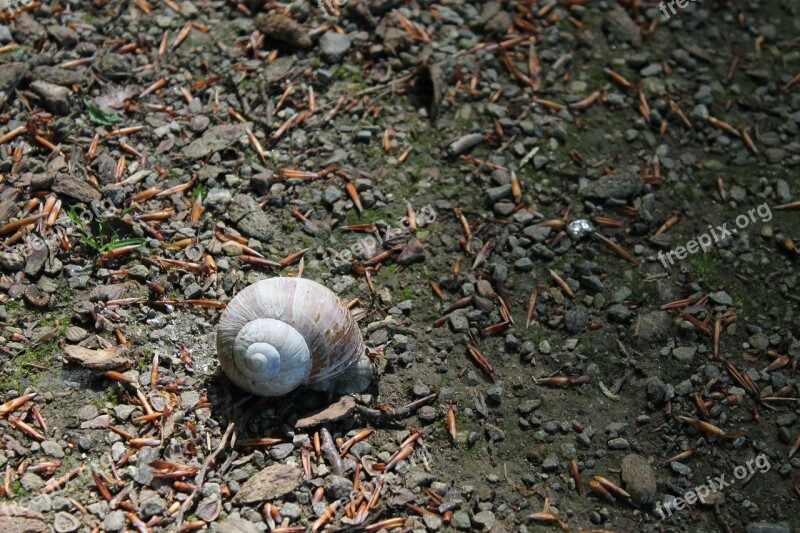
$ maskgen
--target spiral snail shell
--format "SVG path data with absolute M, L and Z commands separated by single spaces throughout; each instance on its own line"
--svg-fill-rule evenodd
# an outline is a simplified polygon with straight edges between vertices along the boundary
M 302 385 L 317 390 L 342 393 L 363 392 L 372 380 L 372 364 L 366 356 L 365 345 L 359 329 L 346 306 L 331 290 L 313 281 L 300 278 L 276 277 L 257 282 L 245 288 L 229 302 L 220 319 L 217 329 L 217 354 L 224 372 L 239 387 L 253 394 L 264 396 L 281 396 Z

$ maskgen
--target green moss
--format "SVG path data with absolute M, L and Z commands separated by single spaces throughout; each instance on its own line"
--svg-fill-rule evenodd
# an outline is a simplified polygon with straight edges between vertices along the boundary
M 106 389 L 103 396 L 103 401 L 101 401 L 101 405 L 104 403 L 110 403 L 114 405 L 122 404 L 122 393 L 120 388 L 116 386 L 113 386 Z
M 34 365 L 42 367 L 52 367 L 56 359 L 57 346 L 55 340 L 38 346 L 28 348 L 5 364 L 0 374 L 0 390 L 7 390 L 11 389 L 22 390 L 29 386 L 36 387 L 42 377 L 42 373 L 27 365 Z
M 22 305 L 20 301 L 14 300 L 7 300 L 4 305 L 7 311 L 10 310 L 18 310 L 22 308 Z
M 386 210 L 377 208 L 378 209 L 365 209 L 360 214 L 355 210 L 350 211 L 345 218 L 344 225 L 365 224 L 371 224 L 381 220 L 390 223 L 393 218 Z
M 411 299 L 413 296 L 413 292 L 410 288 L 406 288 L 401 290 L 397 296 L 395 297 L 395 301 L 398 302 L 402 302 Z
M 361 90 L 366 89 L 367 85 L 363 78 L 361 68 L 355 65 L 349 64 L 344 64 L 338 68 L 335 74 L 335 79 L 348 82 L 350 90 Z
M 715 252 L 708 253 L 692 254 L 688 259 L 688 263 L 696 275 L 704 280 L 709 284 L 713 285 L 721 281 L 720 275 L 722 263 L 722 258 Z

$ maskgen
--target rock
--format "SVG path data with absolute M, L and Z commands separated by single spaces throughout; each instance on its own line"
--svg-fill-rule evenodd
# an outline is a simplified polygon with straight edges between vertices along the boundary
M 39 96 L 47 109 L 53 113 L 59 115 L 65 115 L 69 113 L 70 109 L 70 105 L 69 98 L 72 92 L 67 88 L 40 80 L 37 80 L 30 84 L 30 88 Z
M 565 324 L 568 332 L 574 334 L 581 333 L 586 330 L 588 323 L 588 317 L 585 310 L 582 308 L 576 308 L 578 309 L 573 309 L 567 312 L 565 316 Z
M 238 229 L 244 234 L 248 236 L 253 237 L 264 242 L 269 242 L 272 237 L 272 225 L 266 214 L 261 208 L 254 198 L 244 194 L 237 194 L 233 199 L 228 212 L 231 220 L 236 224 Z
M 25 258 L 21 254 L 14 252 L 0 252 L 0 267 L 4 270 L 13 272 L 21 270 L 25 265 Z
M 526 227 L 522 234 L 536 242 L 540 243 L 545 241 L 549 236 L 552 231 L 550 227 L 544 226 L 534 226 Z
M 161 514 L 167 509 L 167 502 L 162 497 L 150 491 L 153 496 L 146 499 L 147 500 L 140 501 L 139 507 L 142 518 L 147 519 Z
M 634 502 L 643 505 L 649 505 L 654 503 L 656 499 L 657 484 L 655 474 L 653 469 L 645 458 L 637 454 L 629 454 L 623 459 L 621 469 L 621 474 L 625 490 L 630 493 Z
M 250 504 L 280 498 L 296 489 L 302 481 L 301 470 L 294 465 L 278 463 L 265 468 L 246 481 L 232 500 L 234 504 Z
M 69 513 L 63 512 L 58 512 L 54 518 L 53 527 L 56 533 L 71 533 L 76 531 L 80 528 L 80 524 L 79 520 Z
M 117 80 L 121 80 L 128 77 L 130 74 L 131 67 L 129 57 L 123 54 L 109 53 L 103 56 L 97 63 L 98 70 L 106 77 Z
M 283 443 L 270 447 L 269 451 L 270 457 L 277 461 L 283 460 L 294 452 L 294 445 L 291 443 Z
M 326 494 L 335 499 L 347 497 L 353 489 L 353 484 L 350 479 L 334 475 L 330 475 L 325 478 L 324 488 Z
M 752 335 L 748 338 L 748 343 L 754 348 L 760 350 L 766 350 L 769 346 L 769 338 L 765 334 L 761 333 L 757 333 Z
M 69 88 L 73 85 L 82 85 L 85 80 L 83 76 L 77 72 L 52 66 L 41 65 L 34 68 L 32 73 L 35 78 L 49 83 Z
M 206 522 L 212 522 L 218 518 L 222 508 L 219 494 L 212 494 L 212 495 L 204 499 L 198 503 L 196 513 L 198 518 Z
M 283 15 L 276 13 L 266 13 L 256 18 L 253 24 L 255 28 L 269 39 L 280 41 L 292 47 L 306 49 L 311 47 L 311 39 L 307 32 L 302 26 L 292 19 Z
M 68 174 L 58 174 L 55 178 L 52 187 L 53 192 L 68 196 L 80 202 L 87 203 L 98 201 L 102 198 L 101 193 L 92 187 L 87 182 Z
M 783 523 L 754 522 L 747 525 L 746 528 L 746 533 L 791 533 L 791 530 L 789 526 Z
M 466 512 L 458 510 L 454 512 L 452 516 L 451 522 L 451 526 L 458 530 L 467 531 L 471 531 L 471 524 L 469 516 Z
M 66 354 L 68 360 L 79 364 L 87 368 L 98 371 L 104 371 L 113 370 L 124 366 L 130 362 L 127 356 L 127 349 L 122 346 L 113 347 L 108 349 L 102 349 L 94 350 L 75 345 L 66 345 L 62 348 Z
M 659 343 L 665 341 L 670 335 L 672 328 L 672 321 L 669 315 L 666 311 L 654 311 L 644 315 L 640 315 L 631 327 L 631 336 L 634 344 L 640 347 L 644 346 L 650 343 Z
M 8 62 L 10 63 L 5 63 L 0 71 L 0 91 L 11 93 L 16 87 L 19 82 L 25 75 L 28 71 L 28 67 L 26 63 L 22 62 Z
M 14 36 L 15 40 L 30 47 L 35 48 L 37 43 L 46 39 L 47 35 L 46 29 L 28 12 L 24 12 L 17 15 L 14 27 Z
M 76 416 L 81 421 L 87 421 L 93 419 L 97 417 L 99 413 L 97 407 L 91 404 L 87 404 L 79 409 Z
M 183 154 L 190 159 L 201 159 L 211 154 L 225 149 L 229 147 L 238 140 L 241 136 L 246 134 L 246 129 L 244 124 L 231 124 L 215 126 L 207 130 L 201 138 L 197 139 L 187 146 L 183 148 Z
M 45 484 L 44 480 L 35 473 L 27 472 L 20 478 L 20 482 L 23 488 L 30 492 L 34 492 L 39 490 L 43 488 Z
M 350 416 L 355 409 L 356 405 L 355 399 L 349 395 L 344 395 L 335 403 L 300 419 L 295 424 L 295 428 L 302 430 L 315 427 L 324 424 L 338 422 Z
M 614 322 L 622 324 L 627 322 L 633 317 L 633 313 L 625 306 L 621 304 L 615 304 L 610 307 L 608 311 L 608 318 Z
M 75 47 L 79 40 L 79 34 L 67 26 L 57 25 L 52 25 L 47 28 L 48 34 L 58 43 L 61 48 L 66 48 L 70 49 Z
M 644 183 L 640 176 L 630 169 L 618 169 L 610 174 L 603 176 L 587 185 L 581 192 L 584 197 L 625 200 L 638 195 L 642 192 Z
M 347 34 L 343 34 L 333 31 L 328 31 L 320 38 L 320 53 L 323 59 L 329 63 L 340 63 L 347 53 L 351 45 L 351 39 Z
M 542 463 L 541 467 L 543 472 L 547 472 L 549 473 L 556 472 L 559 468 L 559 456 L 556 454 L 550 454 Z
M 118 511 L 112 511 L 107 514 L 101 524 L 101 528 L 106 531 L 113 532 L 120 531 L 126 526 L 127 522 L 125 512 L 117 510 Z
M 425 259 L 425 249 L 421 242 L 417 239 L 412 238 L 408 241 L 397 259 L 398 264 L 405 266 L 415 263 L 423 262 Z
M 435 514 L 426 513 L 422 515 L 423 521 L 427 530 L 430 531 L 436 531 L 442 528 L 443 522 L 442 518 Z
M 496 523 L 496 518 L 493 512 L 486 510 L 479 512 L 475 514 L 473 518 L 473 522 L 479 526 L 482 531 L 491 531 L 493 527 Z
M 47 455 L 59 459 L 64 458 L 65 454 L 61 446 L 57 442 L 53 441 L 43 441 L 41 444 L 42 451 Z
M 606 31 L 617 38 L 618 40 L 628 42 L 638 48 L 642 43 L 641 29 L 630 17 L 622 6 L 617 6 L 608 13 L 604 19 L 603 24 Z
M 455 332 L 465 332 L 469 330 L 469 322 L 466 316 L 462 313 L 455 312 L 450 315 L 449 320 L 451 326 Z
M 239 518 L 229 518 L 220 524 L 217 530 L 220 533 L 263 533 L 256 525 L 249 521 Z
M 0 530 L 4 533 L 43 533 L 48 531 L 48 527 L 42 514 L 26 507 L 13 503 L 12 504 L 0 503 Z
M 160 458 L 159 455 L 159 449 L 154 447 L 142 447 L 136 454 L 137 459 L 135 472 L 133 477 L 136 482 L 141 484 L 150 486 L 154 479 L 153 469 L 150 465 L 150 463 Z
M 483 142 L 483 135 L 479 133 L 473 133 L 461 137 L 448 146 L 448 153 L 452 156 L 457 156 L 466 151 Z
M 673 357 L 679 361 L 685 363 L 690 363 L 693 361 L 696 351 L 696 347 L 678 347 L 672 350 Z
M 417 411 L 417 415 L 423 423 L 429 424 L 437 420 L 438 414 L 435 407 L 430 406 L 423 406 Z

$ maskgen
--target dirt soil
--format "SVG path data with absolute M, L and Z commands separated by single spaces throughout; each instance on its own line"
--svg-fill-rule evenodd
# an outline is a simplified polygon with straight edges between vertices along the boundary
M 800 5 L 792 1 L 669 2 L 611 1 L 324 0 L 287 2 L 74 0 L 65 2 L 8 2 L 0 16 L 0 403 L 0 504 L 0 531 L 439 531 L 623 531 L 784 533 L 800 530 L 800 378 L 800 303 L 797 241 L 800 237 Z M 373 359 L 375 377 L 366 392 L 344 396 L 299 389 L 277 399 L 247 395 L 218 367 L 215 328 L 225 304 L 252 282 L 276 275 L 315 279 L 347 301 Z

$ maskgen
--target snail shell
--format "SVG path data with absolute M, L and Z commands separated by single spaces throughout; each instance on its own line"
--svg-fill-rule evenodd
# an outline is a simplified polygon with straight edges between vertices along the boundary
M 257 282 L 247 287 L 231 300 L 222 314 L 217 330 L 217 354 L 223 370 L 231 380 L 244 390 L 260 396 L 278 396 L 286 394 L 302 385 L 318 390 L 344 393 L 361 392 L 367 388 L 372 378 L 372 366 L 365 354 L 365 346 L 359 329 L 346 306 L 332 291 L 313 281 L 301 278 L 276 277 Z

